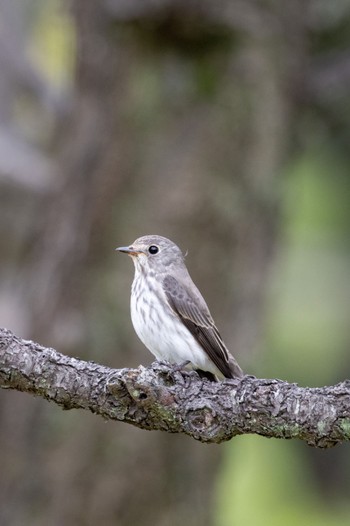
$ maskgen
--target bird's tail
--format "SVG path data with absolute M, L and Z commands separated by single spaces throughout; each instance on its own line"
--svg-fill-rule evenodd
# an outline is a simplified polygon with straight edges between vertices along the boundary
M 242 378 L 244 375 L 243 371 L 235 359 L 230 353 L 229 355 L 229 366 L 231 373 L 231 378 L 237 378 L 235 377 Z

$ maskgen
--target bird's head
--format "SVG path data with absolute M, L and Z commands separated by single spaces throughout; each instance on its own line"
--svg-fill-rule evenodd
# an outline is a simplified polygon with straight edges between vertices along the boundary
M 156 235 L 147 235 L 137 239 L 129 246 L 115 248 L 117 251 L 125 253 L 132 257 L 136 270 L 142 271 L 157 270 L 158 273 L 168 271 L 171 266 L 176 265 L 183 265 L 184 258 L 182 253 L 178 246 L 170 240 L 164 237 Z

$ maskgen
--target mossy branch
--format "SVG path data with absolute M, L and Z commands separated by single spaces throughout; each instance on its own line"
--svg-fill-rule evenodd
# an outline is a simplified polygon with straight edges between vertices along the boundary
M 156 362 L 149 368 L 141 366 L 136 369 L 113 369 L 67 356 L 33 342 L 18 338 L 6 329 L 0 329 L 0 387 L 22 391 L 53 401 L 65 409 L 87 409 L 107 419 L 122 421 L 147 430 L 160 430 L 172 433 L 184 433 L 202 442 L 219 443 L 230 439 L 237 435 L 252 433 L 271 438 L 299 438 L 316 447 L 331 447 L 350 438 L 350 380 L 345 381 L 334 386 L 318 388 L 305 388 L 276 379 L 258 379 L 248 376 L 240 380 L 229 380 L 217 383 L 202 379 L 194 372 L 177 371 L 166 364 Z

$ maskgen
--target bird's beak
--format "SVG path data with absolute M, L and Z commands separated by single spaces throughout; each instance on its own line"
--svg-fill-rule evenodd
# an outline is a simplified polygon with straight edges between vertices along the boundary
M 142 252 L 134 249 L 135 248 L 131 246 L 127 247 L 127 246 L 125 247 L 117 247 L 115 250 L 120 252 L 128 254 L 130 256 L 136 256 Z

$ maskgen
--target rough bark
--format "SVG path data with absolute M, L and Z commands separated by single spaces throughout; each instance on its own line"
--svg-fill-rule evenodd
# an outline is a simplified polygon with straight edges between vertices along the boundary
M 56 403 L 65 409 L 87 409 L 107 419 L 122 421 L 147 430 L 160 430 L 172 433 L 184 433 L 202 442 L 220 443 L 242 434 L 252 433 L 271 438 L 298 438 L 315 447 L 327 448 L 350 439 L 350 379 L 333 386 L 320 388 L 305 388 L 276 379 L 257 379 L 247 375 L 241 380 L 229 380 L 217 383 L 201 380 L 195 372 L 184 372 L 156 362 L 151 367 L 145 368 L 115 370 L 92 362 L 88 362 L 63 355 L 51 348 L 46 348 L 34 342 L 20 339 L 5 329 L 0 329 L 0 386 L 34 394 Z

